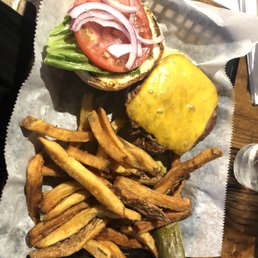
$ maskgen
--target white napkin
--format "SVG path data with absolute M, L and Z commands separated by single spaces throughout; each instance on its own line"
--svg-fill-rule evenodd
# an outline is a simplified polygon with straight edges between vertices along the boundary
M 247 62 L 249 78 L 250 92 L 251 93 L 252 101 L 254 105 L 258 105 L 258 46 L 257 44 L 247 56 Z M 249 14 L 257 16 L 258 14 L 258 0 L 232 0 L 226 3 L 225 2 L 224 0 L 216 0 L 216 2 L 232 10 L 244 12 Z

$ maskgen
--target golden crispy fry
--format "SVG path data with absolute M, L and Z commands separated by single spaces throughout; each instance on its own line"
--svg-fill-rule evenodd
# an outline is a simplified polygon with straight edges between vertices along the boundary
M 43 177 L 41 173 L 41 170 L 44 163 L 43 155 L 39 153 L 34 156 L 30 161 L 27 168 L 26 179 L 26 183 L 25 187 L 26 197 L 27 206 L 31 219 L 36 223 L 39 219 L 38 209 L 43 196 L 42 191 L 42 185 Z
M 153 160 L 151 156 L 142 150 L 135 146 L 118 137 L 113 129 L 104 109 L 103 108 L 99 108 L 98 113 L 99 118 L 101 126 L 102 126 L 104 131 L 109 138 L 112 142 L 120 151 L 126 155 L 126 158 L 125 163 L 129 166 L 142 170 L 150 172 L 151 174 L 155 174 L 159 172 L 159 167 L 158 167 L 156 162 Z
M 87 225 L 78 232 L 65 241 L 63 241 L 54 245 L 41 249 L 36 250 L 31 252 L 29 254 L 31 258 L 46 258 L 46 257 L 50 258 L 65 257 L 71 255 L 76 252 L 83 248 L 83 247 L 89 240 L 94 238 L 106 225 L 105 221 L 101 219 L 94 219 L 90 221 L 88 225 Z
M 39 241 L 49 234 L 51 232 L 70 219 L 76 214 L 80 212 L 82 210 L 88 208 L 88 204 L 82 202 L 70 208 L 63 213 L 57 217 L 49 221 L 43 222 L 41 222 L 35 225 L 27 234 L 27 235 L 26 239 L 29 246 L 33 246 Z
M 132 221 L 137 221 L 141 220 L 141 215 L 137 212 L 133 210 L 126 208 L 125 209 L 124 218 L 125 218 Z M 117 215 L 111 212 L 105 208 L 101 206 L 97 206 L 97 207 L 100 212 L 100 216 L 101 216 L 112 219 L 118 219 L 122 217 Z
M 100 243 L 106 247 L 110 250 L 112 254 L 112 258 L 126 258 L 126 256 L 125 256 L 117 245 L 111 241 L 103 240 L 99 240 L 99 244 Z
M 74 181 L 71 180 L 60 184 L 55 187 L 51 190 L 45 194 L 42 200 L 40 207 L 42 212 L 45 213 L 46 213 L 56 206 L 62 199 L 66 197 L 83 188 L 78 182 Z
M 119 187 L 117 188 L 124 189 L 129 191 L 133 189 L 134 194 L 139 198 L 158 206 L 176 211 L 183 211 L 189 209 L 190 205 L 189 199 L 185 198 L 177 198 L 162 194 L 142 185 L 135 181 L 128 178 L 122 177 L 117 177 L 116 182 L 115 180 L 114 186 Z
M 112 254 L 109 248 L 108 248 L 104 245 L 99 242 L 99 241 L 91 239 L 85 244 L 83 248 L 94 257 L 97 258 L 112 258 Z
M 145 200 L 141 198 L 137 197 L 138 196 L 132 192 L 134 191 L 130 191 L 124 188 L 113 186 L 113 191 L 118 195 L 125 205 L 132 208 L 137 211 L 141 214 L 150 219 L 156 219 L 168 221 L 168 219 L 165 214 L 160 208 L 153 204 L 148 202 Z
M 181 163 L 180 156 L 176 154 L 174 154 L 171 161 L 171 168 L 176 166 L 180 164 Z
M 59 167 L 54 164 L 43 165 L 41 172 L 42 174 L 42 176 L 59 177 L 68 177 L 67 173 L 64 172 L 66 171 L 64 171 Z
M 68 154 L 75 158 L 77 160 L 86 165 L 88 165 L 94 168 L 96 168 L 103 171 L 107 171 L 108 172 L 110 165 L 110 161 L 106 159 L 101 158 L 91 154 L 89 152 L 81 150 L 72 146 L 69 146 L 67 150 Z
M 123 151 L 126 155 L 128 154 L 126 149 L 124 149 L 124 147 L 122 143 L 116 134 L 113 128 L 112 127 L 110 122 L 108 118 L 104 109 L 100 107 L 98 111 L 98 115 L 100 122 L 101 125 L 104 131 L 115 146 L 119 148 L 122 153 Z
M 126 235 L 121 232 L 111 228 L 106 227 L 108 228 L 103 229 L 95 238 L 97 240 L 107 240 L 111 241 L 115 243 L 119 246 L 126 248 L 130 248 L 135 249 L 142 248 L 142 246 L 139 242 L 139 241 L 134 238 L 131 237 Z
M 172 168 L 170 170 L 155 186 L 154 189 L 158 192 L 166 194 L 168 192 L 174 189 L 170 189 L 179 184 L 177 183 L 182 180 L 185 176 L 199 168 L 208 162 L 213 160 L 223 155 L 222 151 L 216 148 L 211 148 L 206 150 L 205 150 L 189 160 L 184 162 L 181 162 L 179 165 Z
M 93 219 L 99 212 L 99 210 L 93 207 L 94 208 L 88 208 L 81 211 L 52 232 L 51 232 L 41 240 L 37 242 L 35 246 L 38 248 L 44 248 L 54 244 L 68 238 L 79 231 L 81 229 L 89 223 L 89 221 Z
M 102 204 L 110 210 L 116 214 L 120 215 L 122 218 L 124 215 L 124 209 L 125 209 L 124 205 L 121 201 L 99 178 L 86 168 L 79 162 L 69 155 L 58 143 L 42 138 L 40 140 L 44 146 L 47 152 L 55 163 L 65 170 L 67 173 L 82 185 Z
M 191 209 L 189 208 L 188 210 L 177 212 L 165 212 L 166 216 L 169 218 L 169 222 L 162 220 L 144 220 L 135 222 L 135 223 L 133 226 L 134 231 L 143 233 L 151 231 L 151 230 L 159 228 L 171 223 L 174 222 L 180 221 L 186 218 L 191 215 Z
M 135 176 L 136 177 L 131 178 L 138 182 L 144 185 L 150 186 L 152 187 L 158 183 L 156 182 L 159 182 L 163 175 L 161 173 L 155 176 L 156 177 L 141 176 L 140 178 Z
M 54 218 L 58 216 L 68 209 L 77 204 L 83 201 L 86 203 L 87 203 L 86 199 L 87 200 L 91 197 L 90 193 L 83 189 L 84 190 L 80 190 L 70 195 L 63 199 L 52 209 L 47 213 L 46 213 L 44 217 L 44 221 L 52 220 Z
M 59 140 L 67 142 L 87 142 L 93 139 L 95 139 L 94 138 L 91 132 L 75 131 L 70 130 L 62 128 L 59 128 L 46 122 L 42 120 L 40 120 L 31 116 L 27 116 L 26 118 L 22 120 L 21 125 L 22 126 L 27 129 L 41 134 L 49 136 L 58 140 Z
M 158 252 L 156 247 L 154 238 L 152 236 L 149 232 L 142 233 L 138 233 L 134 231 L 132 227 L 128 226 L 130 227 L 125 227 L 121 229 L 122 232 L 126 234 L 135 238 L 145 246 L 147 247 L 150 252 L 155 256 L 153 257 L 158 257 Z
M 133 210 L 126 208 L 125 209 L 125 213 L 124 218 L 134 221 L 142 220 L 141 219 L 141 214 Z
M 107 159 L 107 157 L 108 157 L 106 153 L 100 145 L 99 144 L 98 149 L 96 155 L 96 156 L 100 158 Z
M 161 168 L 158 164 L 148 153 L 132 144 L 125 140 L 121 138 L 120 138 L 123 143 L 124 146 L 130 154 L 131 160 L 129 159 L 128 158 L 127 163 L 128 165 L 147 172 L 154 176 L 155 176 L 161 172 Z
M 90 127 L 88 121 L 88 115 L 93 109 L 93 101 L 94 95 L 90 93 L 88 93 L 83 96 L 80 112 L 80 120 L 79 124 L 78 131 L 89 131 Z
M 119 163 L 124 163 L 125 159 L 126 159 L 126 155 L 115 145 L 113 143 L 108 136 L 101 126 L 99 118 L 96 112 L 94 111 L 93 111 L 89 114 L 88 118 L 91 129 L 94 135 L 102 149 L 106 152 L 106 154 Z
M 123 165 L 113 162 L 112 164 L 111 162 L 111 166 L 110 169 L 115 172 L 115 173 L 120 174 L 124 176 L 128 176 L 132 174 L 132 175 L 136 175 L 143 174 L 139 170 L 135 168 L 129 167 L 127 165 Z
M 186 181 L 186 179 L 185 179 L 181 181 L 177 187 L 173 188 L 174 191 L 170 193 L 171 196 L 178 197 L 182 197 L 182 191 L 185 185 Z

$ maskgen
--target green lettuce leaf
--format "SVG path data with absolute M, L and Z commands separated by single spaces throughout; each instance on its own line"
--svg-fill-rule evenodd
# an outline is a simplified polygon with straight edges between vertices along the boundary
M 51 32 L 49 36 L 47 49 L 46 50 L 46 55 L 44 61 L 44 63 L 57 68 L 65 70 L 74 71 L 84 70 L 85 71 L 101 74 L 109 74 L 109 72 L 101 70 L 101 69 L 90 63 L 88 58 L 84 54 L 80 48 L 74 36 L 74 32 L 70 30 L 70 23 L 71 19 L 69 16 L 65 16 L 64 21 L 55 27 Z
M 74 35 L 73 31 L 70 30 L 70 25 L 71 19 L 69 15 L 65 16 L 63 21 L 52 30 L 49 36 L 48 43 L 46 50 L 46 55 L 44 59 L 44 63 L 48 65 L 53 66 L 60 69 L 71 71 L 86 71 L 97 74 L 101 74 L 108 75 L 114 73 L 103 70 L 91 63 L 87 57 L 83 52 L 79 46 Z M 141 74 L 140 67 L 139 67 L 129 72 L 133 77 L 136 74 Z

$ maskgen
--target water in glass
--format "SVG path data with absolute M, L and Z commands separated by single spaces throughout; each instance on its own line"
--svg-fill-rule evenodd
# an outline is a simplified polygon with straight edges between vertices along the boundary
M 238 152 L 234 161 L 234 174 L 238 182 L 242 185 L 253 190 L 258 191 L 258 144 L 249 144 L 245 146 Z

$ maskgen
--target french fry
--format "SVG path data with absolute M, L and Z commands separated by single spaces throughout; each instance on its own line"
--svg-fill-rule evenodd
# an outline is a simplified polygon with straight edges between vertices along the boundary
M 120 138 L 126 148 L 130 154 L 129 158 L 130 157 L 134 157 L 131 161 L 130 159 L 126 162 L 128 162 L 128 165 L 147 172 L 154 176 L 155 176 L 161 172 L 161 169 L 155 161 L 148 153 L 132 144 L 125 140 L 121 138 Z
M 110 210 L 116 214 L 120 215 L 122 218 L 124 215 L 124 209 L 125 209 L 124 205 L 118 197 L 95 175 L 89 170 L 83 166 L 80 162 L 76 160 L 72 157 L 57 143 L 40 137 L 40 140 L 44 146 L 47 152 L 55 163 L 63 169 L 72 177 L 82 185 L 102 204 Z
M 141 233 L 136 233 L 133 229 L 133 228 L 129 226 L 130 227 L 123 228 L 121 229 L 123 233 L 124 233 L 135 238 L 145 246 L 146 246 L 151 253 L 157 258 L 158 256 L 158 252 L 156 247 L 154 238 L 152 236 L 149 232 Z
M 40 207 L 41 211 L 44 213 L 46 213 L 56 206 L 62 199 L 66 197 L 83 188 L 78 182 L 74 181 L 68 181 L 58 185 L 51 190 L 46 194 L 44 196 L 41 202 Z
M 123 152 L 127 155 L 128 155 L 127 151 L 124 147 L 122 143 L 116 134 L 108 118 L 104 109 L 100 107 L 98 110 L 98 117 L 101 125 L 104 131 L 107 135 L 110 140 L 112 141 L 113 145 L 117 146 L 119 148 L 121 152 Z
M 153 177 L 141 176 L 140 178 L 138 177 L 134 177 L 131 179 L 136 179 L 134 180 L 144 185 L 150 186 L 152 187 L 158 183 L 162 177 L 163 175 L 161 174 L 159 174 Z
M 80 190 L 70 195 L 63 199 L 53 208 L 47 213 L 46 213 L 44 217 L 44 221 L 48 221 L 58 216 L 67 210 L 75 205 L 84 201 L 86 204 L 87 202 L 87 200 L 91 197 L 90 193 L 83 189 L 84 190 Z
M 115 172 L 115 173 L 120 174 L 124 176 L 136 175 L 139 176 L 145 173 L 143 172 L 142 172 L 135 168 L 129 167 L 127 165 L 123 165 L 113 162 L 112 164 L 111 162 L 111 166 L 110 169 Z
M 123 166 L 117 163 L 113 162 L 112 164 L 111 162 L 111 167 L 109 168 L 117 174 L 124 175 L 122 176 L 127 176 L 131 175 L 131 171 L 128 170 L 130 169 L 127 169 Z
M 106 159 L 101 158 L 91 154 L 89 152 L 81 150 L 72 146 L 69 146 L 67 149 L 68 154 L 75 158 L 77 160 L 84 164 L 100 170 L 108 172 L 109 170 L 110 165 L 110 161 Z
M 41 170 L 44 163 L 43 155 L 39 153 L 34 156 L 30 161 L 27 168 L 26 177 L 26 182 L 25 189 L 27 206 L 29 213 L 29 215 L 34 222 L 35 224 L 39 219 L 39 214 L 38 212 L 39 206 L 43 196 L 42 191 L 42 185 L 43 177 L 41 173 Z
M 137 221 L 141 220 L 141 215 L 137 212 L 133 210 L 126 208 L 125 209 L 124 218 L 133 221 Z M 111 212 L 105 208 L 101 206 L 98 206 L 100 213 L 99 215 L 105 217 L 105 218 L 116 219 L 120 219 L 121 217 Z
M 115 145 L 113 143 L 107 135 L 103 129 L 100 123 L 99 117 L 95 111 L 93 111 L 89 114 L 88 119 L 89 123 L 92 131 L 94 135 L 102 149 L 106 152 L 106 154 L 119 163 L 124 163 L 125 159 L 126 159 L 126 155 Z
M 113 258 L 126 258 L 126 256 L 125 256 L 117 245 L 111 241 L 103 240 L 99 240 L 99 244 L 100 243 L 106 247 L 111 251 L 112 255 Z
M 135 249 L 142 248 L 142 246 L 139 242 L 139 241 L 117 230 L 107 227 L 106 227 L 94 238 L 97 240 L 107 240 L 112 241 L 119 246 L 123 247 L 124 248 L 130 248 Z
M 62 128 L 59 128 L 44 121 L 33 117 L 31 116 L 27 116 L 26 118 L 22 120 L 21 125 L 23 127 L 31 131 L 36 132 L 40 134 L 46 135 L 56 139 L 59 140 L 67 142 L 87 142 L 94 139 L 94 138 L 91 132 L 78 131 L 74 131 Z
M 91 220 L 87 225 L 78 232 L 65 241 L 60 242 L 51 246 L 42 249 L 38 249 L 34 251 L 30 252 L 29 256 L 32 258 L 44 258 L 49 257 L 47 258 L 65 257 L 71 255 L 76 252 L 83 248 L 83 247 L 89 240 L 94 238 L 106 225 L 106 223 L 104 220 L 95 218 L 96 219 Z
M 48 164 L 43 165 L 41 172 L 43 177 L 45 176 L 54 177 L 58 177 L 56 178 L 62 177 L 60 178 L 67 177 L 68 177 L 67 173 L 66 173 L 57 166 L 54 164 Z
M 120 187 L 113 186 L 112 188 L 115 193 L 119 196 L 125 205 L 132 208 L 137 211 L 141 214 L 150 219 L 156 219 L 168 221 L 168 219 L 165 214 L 160 208 L 153 204 L 148 202 L 142 198 L 138 198 L 137 195 L 130 191 L 124 188 Z
M 112 258 L 112 255 L 111 250 L 101 243 L 99 241 L 91 239 L 85 244 L 83 248 L 94 257 L 97 258 Z
M 203 151 L 194 157 L 187 161 L 183 162 L 182 161 L 179 165 L 172 168 L 170 170 L 154 187 L 155 191 L 166 194 L 168 192 L 182 180 L 185 176 L 199 168 L 210 161 L 222 156 L 223 155 L 222 151 L 216 148 L 210 148 L 208 149 Z
M 108 159 L 106 158 L 108 157 L 106 153 L 100 145 L 99 144 L 97 151 L 96 156 L 104 159 Z
M 90 127 L 88 121 L 88 117 L 89 113 L 93 110 L 93 103 L 94 95 L 90 93 L 88 93 L 83 96 L 80 112 L 80 117 L 78 131 L 89 131 L 90 129 Z
M 93 106 L 93 99 L 94 95 L 89 93 L 83 96 L 81 105 L 79 121 L 78 129 L 76 130 L 81 131 L 90 131 L 90 129 L 88 121 L 88 115 L 93 109 L 92 104 Z M 81 147 L 83 143 L 81 142 L 72 142 L 68 145 L 78 148 L 80 148 Z
M 99 212 L 99 210 L 93 207 L 94 208 L 88 208 L 81 211 L 69 220 L 64 223 L 59 227 L 53 231 L 51 232 L 41 240 L 34 245 L 38 248 L 44 248 L 52 245 L 63 240 L 68 238 L 79 231 L 81 229 L 89 223 L 89 221 L 93 219 Z
M 182 197 L 182 191 L 185 185 L 186 181 L 186 179 L 182 180 L 178 186 L 173 189 L 174 191 L 169 194 L 175 197 Z
M 141 214 L 131 209 L 125 208 L 125 213 L 124 218 L 134 221 L 142 220 L 141 219 Z
M 136 235 L 136 237 L 142 244 L 143 242 L 143 245 L 147 247 L 150 252 L 155 256 L 153 257 L 158 257 L 158 252 L 157 248 L 155 244 L 155 241 L 151 234 L 148 232 L 144 233 L 140 233 Z
M 162 194 L 142 185 L 135 181 L 125 177 L 117 177 L 116 182 L 115 180 L 114 186 L 119 187 L 117 188 L 124 189 L 129 191 L 133 188 L 134 193 L 137 197 L 160 207 L 170 209 L 176 211 L 183 211 L 189 209 L 190 205 L 189 199 L 185 198 L 177 198 Z
M 30 247 L 34 246 L 35 244 L 46 236 L 51 232 L 70 219 L 76 214 L 80 212 L 82 210 L 88 208 L 88 204 L 82 202 L 67 210 L 63 213 L 57 217 L 53 219 L 48 221 L 44 221 L 37 224 L 32 228 L 30 230 L 27 234 L 26 238 L 27 242 Z
M 151 230 L 159 228 L 171 223 L 174 222 L 180 221 L 186 218 L 191 215 L 191 209 L 188 209 L 188 210 L 177 212 L 165 212 L 166 216 L 169 218 L 169 222 L 162 220 L 144 220 L 135 222 L 133 226 L 132 226 L 134 231 L 142 233 L 151 231 Z

